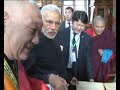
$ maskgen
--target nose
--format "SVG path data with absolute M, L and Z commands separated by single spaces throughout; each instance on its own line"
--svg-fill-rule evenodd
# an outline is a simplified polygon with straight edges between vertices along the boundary
M 55 30 L 56 28 L 56 24 L 54 22 L 51 26 L 51 30 Z
M 39 43 L 39 33 L 36 33 L 32 40 L 32 42 L 35 46 L 36 45 Z
M 81 26 L 78 26 L 78 29 L 81 30 Z
M 98 31 L 102 31 L 102 28 L 98 28 Z

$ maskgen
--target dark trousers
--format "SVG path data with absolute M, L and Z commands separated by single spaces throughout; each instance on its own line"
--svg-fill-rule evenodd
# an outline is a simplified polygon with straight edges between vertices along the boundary
M 69 84 L 68 90 L 76 90 L 76 86 L 70 85 Z
M 67 69 L 67 81 L 69 84 L 68 90 L 76 90 L 76 86 L 71 85 L 70 82 L 72 78 L 74 75 L 73 70 L 71 69 Z

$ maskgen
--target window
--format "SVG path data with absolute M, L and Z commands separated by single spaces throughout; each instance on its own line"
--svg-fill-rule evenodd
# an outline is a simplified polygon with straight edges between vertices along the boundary
M 64 3 L 63 8 L 63 16 L 65 12 L 65 8 L 69 6 L 73 8 L 75 10 L 82 10 L 86 12 L 88 15 L 88 0 L 72 0 L 74 1 L 68 0 L 66 0 L 62 3 Z

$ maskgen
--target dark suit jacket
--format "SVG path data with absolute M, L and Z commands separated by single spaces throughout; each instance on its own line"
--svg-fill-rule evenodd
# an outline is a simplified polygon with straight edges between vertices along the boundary
M 78 54 L 78 58 L 77 62 L 73 64 L 75 68 L 75 73 L 78 74 L 73 76 L 77 77 L 78 80 L 88 80 L 93 78 L 92 73 L 92 65 L 91 61 L 92 63 L 91 59 L 92 61 L 91 50 L 91 40 L 89 36 L 84 32 L 81 32 L 80 39 L 79 49 Z M 66 68 L 68 63 L 69 57 L 69 48 L 70 44 L 69 46 L 70 40 L 70 29 L 69 27 L 64 30 L 60 31 L 59 32 L 58 37 L 57 37 L 59 41 L 60 44 L 63 45 L 64 49 L 64 55 L 66 62 L 65 62 L 66 64 Z
M 60 31 L 65 29 L 65 21 L 63 21 L 60 26 L 59 29 Z
M 62 52 L 60 46 L 55 39 L 49 39 L 46 37 L 41 33 L 40 38 L 40 42 L 36 47 L 32 49 L 32 52 L 31 52 L 29 57 L 28 60 L 24 61 L 23 64 L 25 67 L 27 71 L 27 74 L 32 77 L 37 78 L 42 80 L 46 83 L 48 83 L 48 75 L 52 73 L 54 74 L 58 74 L 60 76 L 64 78 L 65 76 L 65 65 Z

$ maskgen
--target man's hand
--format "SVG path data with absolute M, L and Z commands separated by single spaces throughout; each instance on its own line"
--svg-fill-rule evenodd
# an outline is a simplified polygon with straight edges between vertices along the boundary
M 66 81 L 61 77 L 57 75 L 51 74 L 50 74 L 49 78 L 49 82 L 54 89 L 55 90 L 68 90 L 68 85 Z
M 79 83 L 76 77 L 73 77 L 71 81 L 70 80 L 71 85 L 72 85 L 76 86 L 78 83 L 79 85 Z
M 94 82 L 94 79 L 89 79 L 90 82 Z
M 101 57 L 103 54 L 103 49 L 98 49 L 98 53 L 100 54 Z

